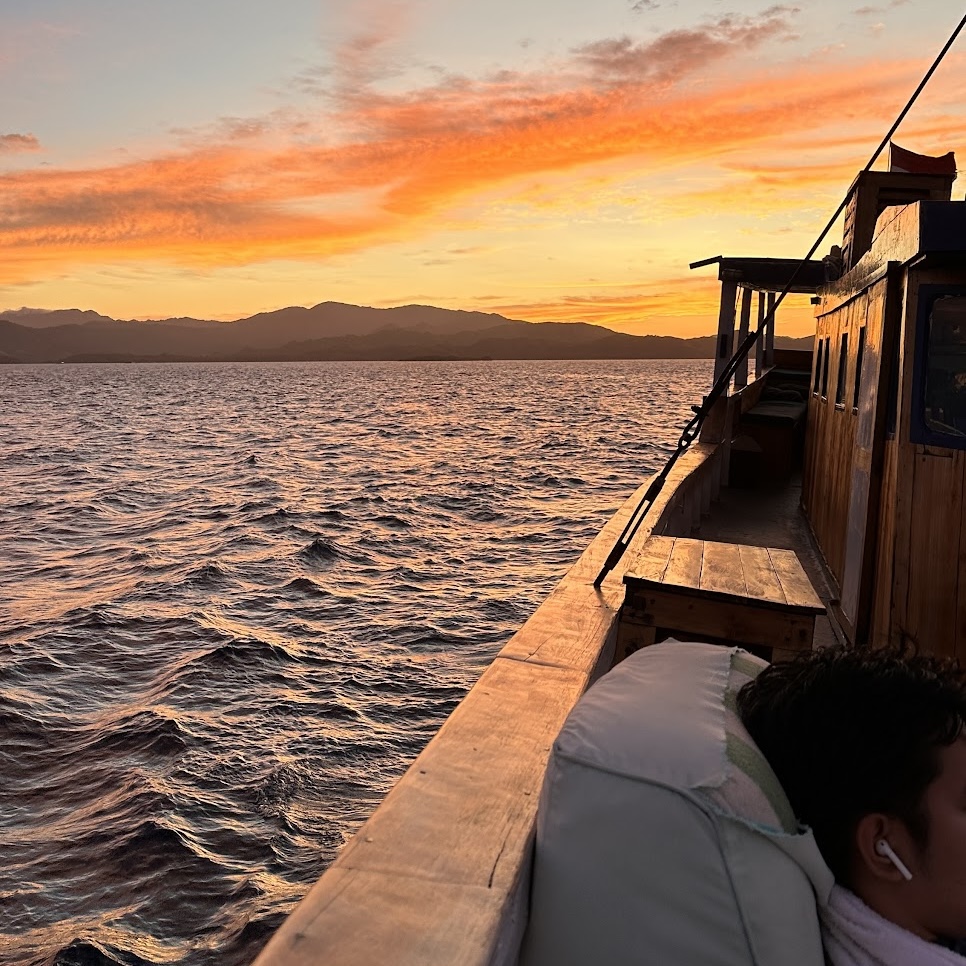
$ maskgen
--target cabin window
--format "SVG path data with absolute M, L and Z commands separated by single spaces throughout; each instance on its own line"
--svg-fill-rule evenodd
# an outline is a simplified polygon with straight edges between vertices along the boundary
M 841 337 L 837 371 L 836 392 L 835 403 L 837 407 L 844 407 L 846 388 L 847 365 L 848 355 L 848 334 L 844 333 Z
M 817 395 L 820 389 L 822 368 L 823 350 L 823 339 L 816 339 L 816 357 L 813 384 L 813 393 Z
M 923 423 L 927 433 L 961 438 L 966 445 L 966 295 L 941 295 L 934 298 L 928 308 L 925 327 L 925 353 L 921 397 Z
M 821 391 L 821 396 L 826 399 L 828 394 L 829 359 L 830 353 L 830 337 L 824 339 L 824 346 L 822 372 Z
M 856 364 L 854 376 L 853 396 L 852 407 L 854 411 L 858 410 L 860 395 L 861 378 L 864 354 L 866 335 L 866 326 L 861 326 L 858 332 L 858 341 L 856 357 Z

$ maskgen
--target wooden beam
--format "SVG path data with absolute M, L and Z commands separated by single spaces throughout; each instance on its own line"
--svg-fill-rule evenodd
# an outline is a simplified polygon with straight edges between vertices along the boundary
M 733 347 L 738 283 L 730 279 L 723 279 L 721 285 L 721 294 L 715 360 L 714 379 L 717 380 L 725 368 L 733 352 Z
M 760 334 L 755 346 L 755 371 L 756 379 L 760 378 L 763 370 L 764 354 L 764 334 L 761 330 L 766 316 L 765 307 L 765 293 L 761 290 L 758 294 L 758 321 L 757 328 Z
M 749 333 L 752 295 L 754 290 L 742 286 L 741 295 L 741 304 L 738 337 L 738 345 L 742 344 Z M 739 364 L 735 374 L 734 383 L 735 391 L 747 386 L 749 365 L 747 355 Z
M 766 369 L 770 368 L 774 366 L 774 349 L 775 329 L 776 321 L 774 313 L 777 295 L 770 291 L 767 295 L 769 322 L 765 335 L 766 336 L 764 365 Z

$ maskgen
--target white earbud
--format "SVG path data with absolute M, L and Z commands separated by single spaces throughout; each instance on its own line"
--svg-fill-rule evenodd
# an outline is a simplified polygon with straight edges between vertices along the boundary
M 912 874 L 892 848 L 888 841 L 884 839 L 879 839 L 875 845 L 875 850 L 878 855 L 888 858 L 901 874 L 905 880 L 912 880 Z

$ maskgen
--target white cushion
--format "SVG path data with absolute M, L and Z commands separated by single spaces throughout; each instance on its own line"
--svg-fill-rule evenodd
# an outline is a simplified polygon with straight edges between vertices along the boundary
M 740 649 L 669 641 L 637 651 L 595 684 L 576 705 L 553 747 L 540 803 L 529 924 L 521 960 L 522 966 L 552 966 L 656 964 L 663 966 L 823 966 L 815 899 L 826 898 L 833 882 L 809 831 L 796 828 L 790 806 L 774 775 L 738 719 L 733 700 L 738 688 L 765 664 Z

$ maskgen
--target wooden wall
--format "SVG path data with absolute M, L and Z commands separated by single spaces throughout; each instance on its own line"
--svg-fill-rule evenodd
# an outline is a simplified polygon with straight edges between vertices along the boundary
M 871 640 L 878 646 L 906 641 L 917 645 L 923 652 L 952 655 L 966 661 L 966 514 L 962 505 L 966 486 L 966 451 L 911 442 L 910 429 L 915 401 L 913 397 L 914 357 L 920 286 L 930 284 L 966 285 L 966 270 L 910 270 L 907 280 L 903 314 L 897 432 L 896 440 L 888 443 L 879 526 L 880 545 L 877 557 L 876 592 Z
M 885 455 L 883 467 L 878 530 L 878 544 L 876 548 L 872 613 L 869 640 L 873 646 L 884 647 L 894 643 L 891 627 L 892 590 L 894 575 L 897 471 L 898 443 L 894 437 L 885 442 Z
M 862 579 L 864 618 L 845 628 L 855 643 L 877 646 L 913 643 L 923 652 L 966 657 L 966 514 L 963 503 L 966 486 L 966 450 L 919 444 L 911 441 L 917 332 L 920 285 L 966 286 L 966 269 L 902 269 L 897 266 L 862 290 L 860 279 L 827 294 L 820 311 L 813 365 L 813 387 L 816 361 L 826 366 L 825 345 L 829 345 L 827 378 L 819 371 L 819 391 L 811 394 L 802 503 L 833 578 L 843 587 L 857 467 L 867 460 L 872 490 Z M 860 412 L 853 407 L 859 328 L 866 326 L 866 353 L 881 353 L 881 368 L 872 405 L 877 407 L 876 431 L 880 439 L 876 453 L 863 452 L 864 442 L 856 436 Z M 848 333 L 844 404 L 836 405 L 841 336 Z M 890 400 L 889 382 L 897 381 L 895 396 Z M 898 345 L 890 344 L 890 331 L 895 329 Z M 863 379 L 867 379 L 869 366 L 863 364 Z
M 860 329 L 865 327 L 865 355 L 881 344 L 886 285 L 885 277 L 868 289 L 841 300 L 839 295 L 829 300 L 817 322 L 816 344 L 813 356 L 812 385 L 814 391 L 810 394 L 803 494 L 803 506 L 817 541 L 835 581 L 841 586 L 844 574 L 847 530 L 858 409 L 854 406 Z M 841 360 L 841 341 L 844 334 L 847 338 L 842 403 L 836 403 L 836 391 L 839 384 Z M 816 364 L 823 366 L 816 380 Z

